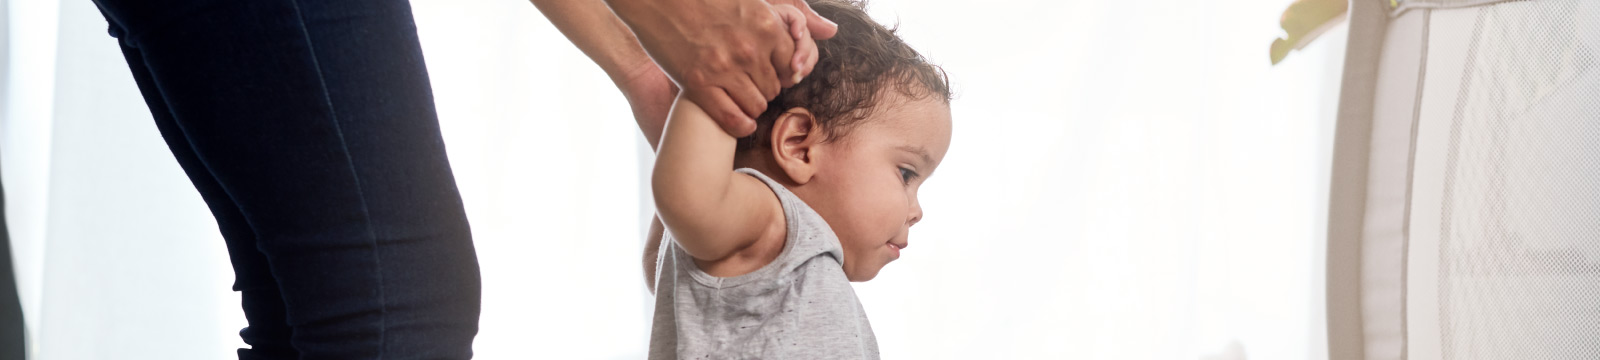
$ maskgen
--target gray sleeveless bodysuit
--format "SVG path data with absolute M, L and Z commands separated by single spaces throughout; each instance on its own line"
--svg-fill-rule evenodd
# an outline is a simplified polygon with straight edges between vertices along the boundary
M 751 273 L 729 278 L 714 277 L 698 269 L 692 258 L 677 245 L 669 231 L 662 236 L 657 267 L 657 292 L 648 359 L 879 359 L 877 343 L 863 309 L 842 269 L 842 252 L 838 239 L 824 220 L 806 204 L 785 188 L 759 172 L 745 168 L 737 171 L 759 178 L 775 192 L 782 205 L 787 226 L 787 233 L 782 252 L 773 262 Z

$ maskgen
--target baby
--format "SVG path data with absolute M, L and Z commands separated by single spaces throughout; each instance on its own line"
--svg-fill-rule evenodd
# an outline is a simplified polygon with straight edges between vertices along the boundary
M 656 302 L 649 359 L 878 359 L 876 339 L 849 282 L 871 280 L 908 245 L 908 229 L 924 216 L 917 198 L 918 187 L 933 173 L 947 151 L 951 137 L 950 93 L 944 71 L 930 64 L 888 29 L 867 17 L 860 2 L 841 0 L 808 0 L 818 14 L 839 24 L 838 36 L 817 43 L 818 60 L 812 75 L 778 95 L 758 118 L 756 134 L 738 140 L 728 135 L 697 105 L 680 97 L 673 107 L 659 147 L 652 182 L 659 217 L 665 231 L 651 230 L 659 238 L 655 269 Z

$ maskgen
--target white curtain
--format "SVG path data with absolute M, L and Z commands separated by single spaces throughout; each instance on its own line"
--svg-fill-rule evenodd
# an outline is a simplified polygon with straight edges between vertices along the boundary
M 907 40 L 949 71 L 955 84 L 955 137 L 940 172 L 920 191 L 927 219 L 916 227 L 904 258 L 858 289 L 887 359 L 1058 358 L 1097 359 L 1323 359 L 1322 242 L 1332 125 L 1344 31 L 1337 29 L 1277 67 L 1268 66 L 1267 49 L 1287 0 L 1208 2 L 1173 0 L 1122 2 L 876 0 L 870 12 L 883 23 L 899 23 Z M 638 260 L 649 197 L 641 181 L 650 160 L 623 100 L 605 77 L 526 2 L 414 0 L 414 6 L 451 160 L 472 222 L 485 282 L 482 328 L 475 348 L 481 359 L 636 359 L 645 351 L 649 307 Z M 10 69 L 0 153 L 19 278 L 35 359 L 213 359 L 230 357 L 243 322 L 220 237 L 208 212 L 161 142 L 103 21 L 88 0 L 10 1 Z

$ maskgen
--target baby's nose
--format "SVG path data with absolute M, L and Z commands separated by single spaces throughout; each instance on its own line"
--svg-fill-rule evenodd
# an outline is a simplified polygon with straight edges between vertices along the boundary
M 917 224 L 921 220 L 923 216 L 923 212 L 919 202 L 915 200 L 913 201 L 907 225 L 908 227 Z

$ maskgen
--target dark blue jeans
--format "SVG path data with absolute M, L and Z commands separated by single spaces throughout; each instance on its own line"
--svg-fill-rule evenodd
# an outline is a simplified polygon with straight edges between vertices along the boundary
M 249 326 L 239 333 L 250 348 L 238 350 L 240 359 L 465 359 L 471 356 L 471 343 L 477 331 L 481 288 L 478 266 L 465 213 L 446 156 L 410 6 L 405 0 L 95 0 L 111 27 L 159 129 L 175 157 L 212 210 L 228 249 Z
M 4 212 L 4 190 L 0 187 L 0 360 L 25 360 L 26 340 L 22 313 L 11 253 L 11 247 Z M 3 1 L 0 5 L 5 5 Z

